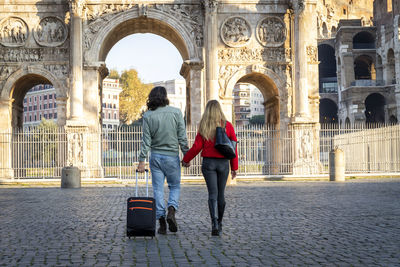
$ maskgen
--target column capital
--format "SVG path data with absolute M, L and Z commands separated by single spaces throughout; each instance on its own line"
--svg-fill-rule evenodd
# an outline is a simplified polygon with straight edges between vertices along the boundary
M 180 75 L 183 75 L 181 76 L 186 77 L 188 74 L 190 70 L 202 70 L 204 67 L 204 62 L 199 60 L 185 60 L 182 65 L 180 71 Z
M 218 7 L 218 0 L 204 0 L 204 5 L 207 13 L 215 13 L 217 11 Z
M 85 4 L 85 0 L 68 0 L 69 6 L 70 11 L 72 15 L 76 15 L 80 17 L 84 16 L 83 15 L 83 11 Z

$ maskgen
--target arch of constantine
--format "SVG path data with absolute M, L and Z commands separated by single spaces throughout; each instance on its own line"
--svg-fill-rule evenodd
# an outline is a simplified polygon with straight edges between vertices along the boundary
M 122 0 L 51 0 L 31 1 L 17 0 L 0 6 L 0 119 L 0 132 L 22 126 L 23 98 L 29 89 L 40 83 L 50 83 L 56 88 L 57 98 L 58 125 L 64 126 L 68 134 L 68 164 L 79 166 L 84 170 L 83 177 L 101 177 L 101 160 L 94 155 L 99 154 L 99 145 L 95 142 L 85 145 L 81 133 L 101 130 L 101 91 L 102 81 L 109 73 L 104 59 L 115 43 L 128 35 L 138 33 L 151 33 L 159 35 L 170 41 L 179 51 L 183 61 L 180 74 L 185 78 L 187 87 L 187 119 L 190 124 L 197 124 L 208 99 L 217 99 L 222 103 L 225 113 L 231 117 L 232 89 L 237 82 L 251 83 L 259 88 L 264 97 L 266 123 L 276 124 L 280 128 L 291 126 L 302 128 L 297 134 L 294 156 L 295 162 L 293 173 L 314 173 L 318 171 L 318 152 L 315 144 L 319 115 L 317 28 L 309 25 L 317 25 L 316 0 L 201 0 L 128 1 Z M 1 177 L 13 177 L 11 161 L 0 161 Z M 3 145 L 2 150 L 12 149 Z

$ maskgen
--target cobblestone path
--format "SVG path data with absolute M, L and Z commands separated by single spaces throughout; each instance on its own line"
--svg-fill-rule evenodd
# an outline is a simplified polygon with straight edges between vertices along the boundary
M 78 189 L 43 188 L 0 188 L 0 266 L 197 266 L 400 266 L 400 180 L 361 180 L 342 183 L 316 182 L 274 182 L 240 183 L 236 186 L 228 187 L 226 192 L 227 206 L 222 237 L 211 237 L 205 185 L 182 185 L 180 208 L 177 214 L 179 230 L 176 234 L 169 233 L 165 236 L 157 235 L 155 239 L 145 238 L 128 239 L 125 235 L 126 219 L 126 199 L 134 194 L 133 187 L 90 187 Z

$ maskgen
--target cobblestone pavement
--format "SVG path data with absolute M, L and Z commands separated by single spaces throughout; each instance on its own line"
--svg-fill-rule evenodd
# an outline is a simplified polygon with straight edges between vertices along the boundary
M 227 206 L 222 237 L 211 237 L 205 185 L 182 185 L 181 205 L 177 215 L 179 227 L 178 234 L 169 233 L 165 236 L 157 235 L 155 239 L 147 238 L 128 239 L 125 235 L 126 219 L 126 199 L 134 193 L 133 187 L 93 187 L 77 189 L 43 188 L 0 188 L 0 266 L 311 266 L 400 266 L 400 180 L 362 180 L 342 183 L 316 182 L 272 182 L 242 183 L 226 189 Z

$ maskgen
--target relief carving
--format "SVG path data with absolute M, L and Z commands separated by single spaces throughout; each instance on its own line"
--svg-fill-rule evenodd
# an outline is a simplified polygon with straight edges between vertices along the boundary
M 181 21 L 190 26 L 190 30 L 191 36 L 196 40 L 196 44 L 199 48 L 203 46 L 203 30 L 204 18 L 201 10 L 202 10 L 200 5 L 175 4 L 171 5 L 161 4 L 156 4 L 152 7 L 156 10 L 170 14 L 174 16 L 177 20 Z
M 34 32 L 34 36 L 36 41 L 39 45 L 45 46 L 52 47 L 58 46 L 64 43 L 67 38 L 68 32 L 67 28 L 63 21 L 56 17 L 47 17 L 42 19 Z
M 68 69 L 67 65 L 46 65 L 43 67 L 49 71 L 49 72 L 53 73 L 56 77 L 61 78 L 66 77 L 68 74 Z
M 83 138 L 82 134 L 78 133 L 69 133 L 68 136 L 68 160 L 67 165 L 72 166 L 81 166 L 83 163 Z
M 256 33 L 257 31 L 257 38 L 260 43 L 264 46 L 269 47 L 277 47 L 282 45 L 286 39 L 286 28 L 284 23 L 281 18 L 275 17 L 266 17 L 258 23 Z
M 0 80 L 4 81 L 5 80 L 14 72 L 17 70 L 17 67 L 11 66 L 1 66 L 0 69 Z
M 85 37 L 84 45 L 87 50 L 91 47 L 94 36 L 111 18 L 110 14 L 114 14 L 127 11 L 133 8 L 138 8 L 138 11 L 141 16 L 147 16 L 148 12 L 152 9 L 172 15 L 176 19 L 190 26 L 190 34 L 196 42 L 197 46 L 202 47 L 203 45 L 203 28 L 204 20 L 201 7 L 200 5 L 176 4 L 171 5 L 165 4 L 158 4 L 140 5 L 131 3 L 129 4 L 113 4 L 91 5 L 87 5 L 85 8 L 85 18 L 87 22 L 87 26 L 83 28 Z
M 250 41 L 251 35 L 251 27 L 249 23 L 243 18 L 239 17 L 231 17 L 226 19 L 221 28 L 220 34 L 222 39 L 225 44 L 231 47 L 241 47 L 246 45 Z
M 235 72 L 236 72 L 242 67 L 239 65 L 222 65 L 220 68 L 219 73 L 219 77 L 218 81 L 220 88 L 220 96 L 225 96 L 226 86 L 229 80 Z
M 225 63 L 239 63 L 258 62 L 262 61 L 283 62 L 287 62 L 291 60 L 287 56 L 291 54 L 290 49 L 284 48 L 278 48 L 260 49 L 258 48 L 254 49 L 242 48 L 236 49 L 229 48 L 225 49 L 220 49 L 218 52 L 218 61 Z
M 3 46 L 14 47 L 24 46 L 29 34 L 29 30 L 27 24 L 21 18 L 15 17 L 9 17 L 5 19 L 0 23 L 0 42 Z
M 307 58 L 307 62 L 310 64 L 317 64 L 319 63 L 318 58 L 318 51 L 316 46 L 307 46 L 306 48 Z
M 14 48 L 8 48 L 6 49 L 1 49 L 0 52 L 0 62 L 34 62 L 41 61 L 43 58 L 43 50 L 41 49 L 34 49 L 22 48 L 18 49 Z

